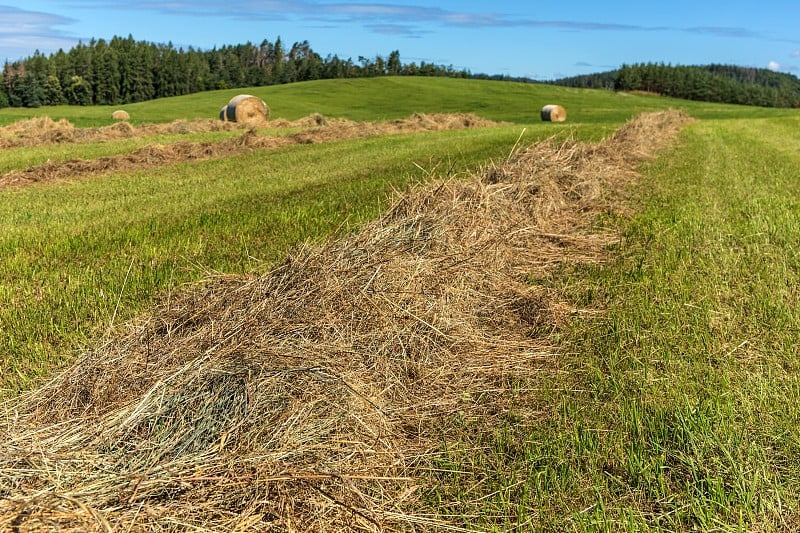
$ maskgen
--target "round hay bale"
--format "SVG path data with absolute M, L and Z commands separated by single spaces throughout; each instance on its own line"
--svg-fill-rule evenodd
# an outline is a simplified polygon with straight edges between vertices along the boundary
M 228 106 L 226 105 L 221 108 L 219 115 L 220 120 L 224 122 L 227 122 L 227 110 Z
M 251 123 L 256 124 L 266 122 L 269 116 L 270 112 L 269 108 L 265 102 L 257 97 L 249 95 L 238 95 L 230 100 L 226 108 L 226 116 L 228 121 L 243 123 Z
M 567 113 L 565 108 L 559 105 L 549 104 L 551 105 L 545 105 L 541 110 L 541 117 L 542 121 L 553 122 L 564 122 L 567 117 Z
M 126 111 L 122 110 L 117 110 L 112 113 L 112 119 L 120 121 L 126 121 L 130 119 L 130 116 Z

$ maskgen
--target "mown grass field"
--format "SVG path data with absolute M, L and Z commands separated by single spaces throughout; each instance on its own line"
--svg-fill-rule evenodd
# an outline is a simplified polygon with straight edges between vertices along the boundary
M 570 134 L 585 140 L 600 139 L 637 112 L 678 106 L 701 120 L 686 129 L 676 146 L 645 167 L 627 202 L 632 216 L 600 219 L 598 225 L 618 228 L 623 237 L 603 265 L 565 267 L 550 278 L 533 282 L 558 292 L 576 311 L 566 324 L 549 332 L 561 355 L 539 383 L 519 383 L 519 410 L 536 416 L 507 413 L 507 424 L 488 435 L 464 426 L 462 433 L 444 435 L 437 483 L 425 495 L 431 510 L 469 529 L 580 531 L 791 531 L 800 528 L 800 348 L 800 112 L 758 109 L 542 86 L 466 80 L 388 78 L 311 83 L 251 90 L 271 104 L 274 116 L 292 119 L 314 112 L 358 120 L 394 119 L 416 112 L 469 112 L 511 124 L 494 128 L 400 135 L 299 146 L 85 179 L 0 190 L 0 359 L 6 396 L 28 387 L 75 356 L 75 352 L 186 283 L 216 272 L 264 271 L 304 239 L 321 239 L 370 219 L 385 208 L 390 190 L 427 177 L 427 171 L 456 175 L 506 157 L 524 129 L 523 142 Z M 226 91 L 125 106 L 137 122 L 213 116 L 233 93 Z M 37 114 L 69 119 L 80 127 L 108 124 L 110 108 L 56 108 L 32 110 L 0 110 L 0 124 Z M 2 171 L 36 163 L 64 146 L 0 151 Z M 73 145 L 64 156 L 89 158 L 132 150 L 142 140 Z M 538 108 L 556 101 L 569 110 L 568 124 L 540 124 Z
M 446 475 L 437 501 L 474 501 L 463 489 L 492 479 L 488 501 L 481 502 L 479 515 L 512 517 L 500 530 L 518 527 L 559 531 L 793 531 L 800 527 L 800 438 L 798 401 L 800 390 L 800 195 L 799 117 L 785 119 L 702 121 L 687 128 L 677 147 L 643 169 L 644 176 L 632 192 L 633 218 L 613 221 L 622 228 L 623 241 L 610 251 L 608 264 L 565 269 L 542 284 L 566 296 L 577 311 L 567 328 L 553 333 L 567 357 L 521 396 L 522 410 L 532 408 L 541 415 L 535 423 L 519 424 L 513 412 L 494 435 L 455 443 L 444 464 L 459 474 Z

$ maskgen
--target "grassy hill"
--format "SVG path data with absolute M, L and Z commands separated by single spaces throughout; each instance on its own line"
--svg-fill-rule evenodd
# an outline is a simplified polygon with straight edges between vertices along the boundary
M 735 118 L 745 114 L 752 117 L 769 117 L 790 115 L 792 110 L 776 110 L 728 105 L 718 105 L 649 96 L 618 94 L 608 91 L 592 91 L 547 85 L 462 79 L 405 77 L 385 77 L 368 79 L 326 80 L 256 88 L 208 92 L 121 106 L 131 114 L 133 123 L 168 122 L 178 119 L 216 118 L 221 107 L 237 94 L 247 93 L 259 96 L 267 102 L 275 118 L 295 119 L 314 113 L 357 120 L 387 120 L 405 117 L 413 113 L 454 112 L 471 112 L 488 119 L 519 124 L 538 123 L 542 105 L 557 103 L 567 107 L 570 124 L 618 124 L 638 113 L 671 107 L 685 110 L 697 118 Z M 111 112 L 117 108 L 60 106 L 35 109 L 8 108 L 0 110 L 0 125 L 31 116 L 49 116 L 54 119 L 65 118 L 82 127 L 111 124 Z

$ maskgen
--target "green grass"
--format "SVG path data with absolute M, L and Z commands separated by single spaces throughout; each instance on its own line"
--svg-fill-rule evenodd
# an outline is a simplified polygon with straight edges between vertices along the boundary
M 140 313 L 158 298 L 214 271 L 240 273 L 267 268 L 300 242 L 348 230 L 383 210 L 390 189 L 425 177 L 416 165 L 457 174 L 506 155 L 524 127 L 527 142 L 556 134 L 597 140 L 637 112 L 677 106 L 704 120 L 687 128 L 678 147 L 648 165 L 633 194 L 634 218 L 599 221 L 619 225 L 624 237 L 604 265 L 566 267 L 539 283 L 558 291 L 574 307 L 604 310 L 602 315 L 580 313 L 552 336 L 562 355 L 536 383 L 519 383 L 518 406 L 493 433 L 479 433 L 468 423 L 443 439 L 439 485 L 425 495 L 437 514 L 455 514 L 465 526 L 484 530 L 605 531 L 790 531 L 800 526 L 800 378 L 800 199 L 800 116 L 797 111 L 726 106 L 534 85 L 468 80 L 387 78 L 317 82 L 247 90 L 268 100 L 276 116 L 294 119 L 314 112 L 360 120 L 392 119 L 418 112 L 469 112 L 516 124 L 499 128 L 393 136 L 300 146 L 0 192 L 0 387 L 6 394 L 30 386 L 110 328 Z M 213 116 L 235 91 L 223 91 L 125 106 L 141 122 Z M 52 108 L 35 110 L 0 110 L 0 124 L 41 113 L 68 119 L 81 126 L 108 124 L 111 108 Z M 61 147 L 0 151 L 0 168 L 16 168 L 58 155 Z M 69 147 L 83 158 L 125 152 L 139 140 Z M 537 109 L 551 101 L 566 105 L 571 116 L 567 125 L 541 124 Z
M 707 121 L 690 126 L 677 149 L 647 166 L 634 200 L 639 212 L 632 220 L 620 221 L 625 239 L 611 251 L 608 265 L 567 268 L 541 283 L 558 290 L 577 308 L 605 309 L 601 319 L 579 314 L 556 337 L 564 356 L 555 372 L 542 374 L 541 382 L 525 385 L 538 391 L 519 396 L 538 415 L 535 422 L 525 422 L 512 412 L 495 434 L 473 440 L 467 427 L 448 443 L 444 466 L 461 474 L 444 476 L 440 490 L 430 495 L 432 502 L 481 502 L 477 510 L 482 528 L 563 531 L 795 531 L 800 525 L 800 248 L 800 119 Z M 477 487 L 479 493 L 463 494 L 464 487 Z M 455 513 L 476 513 L 466 504 Z
M 569 120 L 568 125 L 550 125 L 556 128 L 568 127 L 573 124 L 615 125 L 640 112 L 674 107 L 686 110 L 697 118 L 775 117 L 793 115 L 793 110 L 757 108 L 703 103 L 641 95 L 618 94 L 602 90 L 584 90 L 537 84 L 439 78 L 387 77 L 367 79 L 326 80 L 274 86 L 209 92 L 113 107 L 48 107 L 36 109 L 0 109 L 0 125 L 33 116 L 47 115 L 54 119 L 66 118 L 79 127 L 110 125 L 112 111 L 119 107 L 131 112 L 132 123 L 167 122 L 178 119 L 217 118 L 220 108 L 234 95 L 244 93 L 258 95 L 270 105 L 272 116 L 293 120 L 316 112 L 331 117 L 343 117 L 355 120 L 386 120 L 406 117 L 415 112 L 472 112 L 489 119 L 520 124 L 538 123 L 541 106 L 550 103 L 558 103 L 567 107 Z
M 304 145 L 213 160 L 16 189 L 0 191 L 0 346 L 3 387 L 16 390 L 53 367 L 71 360 L 73 350 L 110 327 L 142 311 L 158 294 L 175 288 L 178 284 L 205 277 L 212 271 L 235 273 L 265 268 L 282 258 L 289 248 L 307 239 L 318 239 L 376 216 L 386 205 L 391 189 L 425 177 L 418 167 L 462 173 L 493 159 L 504 158 L 520 134 L 520 128 L 508 127 L 411 135 L 401 135 L 315 145 Z

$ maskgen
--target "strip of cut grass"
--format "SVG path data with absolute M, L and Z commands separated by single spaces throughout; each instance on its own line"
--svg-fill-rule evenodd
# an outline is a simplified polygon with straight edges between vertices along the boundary
M 148 146 L 184 143 L 209 143 L 220 142 L 244 135 L 247 130 L 242 129 L 230 131 L 183 134 L 169 134 L 147 135 L 124 139 L 109 139 L 75 143 L 55 143 L 13 148 L 0 151 L 0 174 L 15 170 L 22 170 L 46 163 L 58 163 L 73 160 L 89 160 L 130 153 Z M 553 134 L 557 136 L 578 136 L 582 133 L 595 136 L 597 128 L 586 128 L 580 132 L 574 128 L 566 129 L 554 132 L 545 124 L 535 124 L 525 128 L 525 133 L 536 138 Z M 258 134 L 265 137 L 288 137 L 303 130 L 302 128 L 290 127 L 288 128 L 259 128 Z M 335 136 L 335 129 L 331 129 L 331 137 Z M 341 137 L 347 137 L 346 131 Z M 129 161 L 128 165 L 135 164 Z M 234 155 L 229 153 L 225 156 Z
M 428 496 L 440 512 L 478 516 L 464 525 L 501 531 L 516 528 L 550 531 L 790 531 L 800 528 L 800 251 L 800 138 L 797 119 L 704 121 L 687 129 L 678 148 L 647 166 L 633 202 L 639 212 L 629 220 L 618 220 L 624 235 L 605 265 L 566 268 L 549 279 L 534 281 L 561 292 L 575 309 L 604 310 L 603 314 L 579 312 L 555 337 L 564 355 L 552 373 L 543 374 L 540 382 L 520 384 L 519 409 L 493 435 L 474 437 L 468 426 L 443 446 L 439 489 Z
M 213 132 L 197 134 L 181 134 L 159 135 L 82 143 L 49 144 L 5 149 L 0 152 L 0 174 L 15 170 L 21 170 L 48 162 L 59 162 L 77 159 L 93 159 L 131 152 L 152 144 L 167 144 L 179 142 L 217 142 L 241 135 L 242 131 L 229 131 L 227 132 Z
M 66 362 L 83 343 L 142 311 L 160 294 L 167 293 L 182 283 L 200 279 L 212 272 L 239 273 L 263 269 L 284 257 L 288 249 L 307 239 L 320 239 L 374 217 L 386 206 L 390 190 L 426 176 L 421 169 L 445 171 L 457 175 L 493 159 L 505 157 L 521 132 L 517 126 L 392 136 L 291 147 L 225 158 L 64 182 L 0 191 L 0 365 L 4 369 L 0 389 L 15 390 L 31 386 L 31 380 Z

